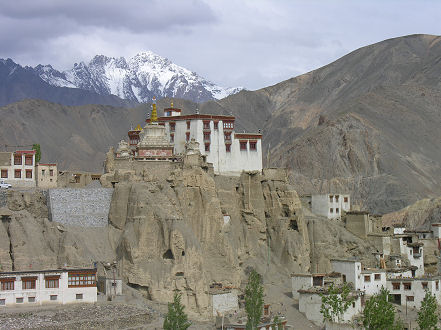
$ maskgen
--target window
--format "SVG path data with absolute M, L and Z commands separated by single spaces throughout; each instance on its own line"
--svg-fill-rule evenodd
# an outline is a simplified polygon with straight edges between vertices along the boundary
M 257 142 L 255 141 L 251 141 L 249 142 L 250 148 L 250 150 L 256 151 L 257 149 Z
M 33 165 L 33 156 L 31 155 L 26 155 L 25 158 L 25 165 Z
M 364 278 L 364 282 L 370 282 L 371 280 L 371 276 L 369 275 L 365 275 Z
M 403 283 L 404 289 L 405 290 L 411 290 L 411 283 Z
M 54 175 L 54 170 L 52 169 L 49 170 L 49 175 L 52 176 Z
M 20 155 L 14 155 L 14 165 L 22 165 L 22 156 Z
M 190 139 L 190 132 L 186 132 L 186 141 L 188 142 Z
M 231 152 L 231 145 L 230 144 L 226 144 L 225 146 L 226 148 L 226 152 Z
M 15 170 L 14 173 L 14 177 L 17 178 L 21 178 L 21 170 Z
M 210 145 L 211 144 L 207 143 L 205 145 L 205 151 L 208 152 L 210 151 Z
M 23 297 L 18 297 L 20 298 L 16 298 L 16 303 L 23 303 Z
M 380 281 L 381 279 L 381 274 L 375 274 L 374 277 L 375 277 L 375 281 Z
M 173 143 L 174 141 L 174 134 L 170 134 L 170 143 Z
M 438 292 L 439 288 L 439 281 L 437 281 L 435 282 L 436 286 L 436 289 Z
M 175 123 L 173 122 L 169 124 L 170 128 L 170 131 L 173 132 L 175 131 Z
M 394 290 L 400 290 L 400 283 L 398 282 L 394 282 L 396 283 L 392 283 L 393 289 Z
M 14 290 L 14 288 L 15 278 L 3 278 L 5 279 L 1 279 L 1 290 L 4 291 L 10 290 Z
M 22 289 L 24 290 L 28 290 L 35 289 L 36 287 L 36 278 L 32 277 L 34 278 L 22 278 Z
M 240 141 L 240 150 L 243 151 L 247 151 L 247 141 Z
M 232 121 L 224 121 L 223 124 L 223 128 L 226 129 L 233 129 L 234 127 L 234 122 Z
M 331 204 L 333 201 L 333 195 L 330 195 L 329 197 Z
M 96 286 L 96 277 L 95 273 L 89 273 L 85 272 L 83 273 L 69 273 L 68 278 L 68 287 L 89 287 Z
M 214 123 L 214 129 L 217 130 L 218 130 L 218 123 L 216 120 Z
M 412 302 L 414 301 L 414 296 L 406 296 L 406 300 Z
M 347 203 L 348 201 L 348 197 L 344 197 L 344 203 Z
M 335 201 L 338 202 L 339 200 L 339 195 L 335 195 Z
M 26 170 L 26 178 L 28 179 L 32 179 L 32 170 Z
M 45 173 L 45 169 L 42 169 L 41 172 L 41 173 L 44 177 Z
M 35 297 L 28 297 L 28 302 L 30 303 L 34 303 L 35 301 Z
M 205 142 L 206 141 L 210 141 L 210 134 L 211 136 L 210 132 L 204 132 L 203 134 Z
M 352 307 L 355 308 L 355 302 L 352 302 Z
M 210 129 L 210 121 L 204 121 L 203 124 L 203 129 L 205 130 L 206 129 Z
M 5 304 L 5 299 L 0 299 L 0 306 L 4 306 Z
M 48 288 L 59 288 L 59 276 L 48 276 L 50 277 L 45 277 L 45 283 L 46 283 L 45 287 Z
M 333 208 L 330 208 L 330 213 L 333 213 Z
M 1 178 L 8 178 L 8 170 L 6 169 L 2 169 L 1 172 Z
M 339 208 L 336 208 L 336 213 L 339 213 Z
M 50 295 L 50 300 L 52 301 L 56 301 L 58 296 L 56 295 Z
M 231 133 L 224 133 L 224 137 L 225 141 L 231 141 Z
M 423 289 L 427 289 L 428 287 L 428 282 L 422 282 L 422 287 Z
M 187 128 L 188 131 L 190 128 L 190 121 L 188 121 L 186 122 Z
M 83 298 L 83 294 L 76 294 L 76 300 L 82 300 Z

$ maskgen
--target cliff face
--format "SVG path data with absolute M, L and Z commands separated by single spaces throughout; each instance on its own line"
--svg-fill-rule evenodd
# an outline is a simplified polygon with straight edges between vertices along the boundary
M 288 274 L 294 271 L 309 271 L 309 239 L 297 194 L 287 184 L 283 173 L 269 172 L 265 174 L 243 174 L 240 178 L 224 177 L 213 178 L 198 167 L 174 171 L 167 180 L 144 182 L 129 181 L 117 184 L 111 208 L 110 225 L 121 230 L 121 236 L 117 249 L 117 253 L 120 267 L 129 284 L 143 290 L 150 299 L 168 303 L 176 290 L 183 294 L 183 300 L 191 312 L 207 316 L 210 312 L 209 285 L 214 282 L 220 282 L 225 286 L 240 287 L 246 277 L 245 271 L 248 266 L 255 267 L 261 274 L 268 274 L 268 263 L 272 270 Z

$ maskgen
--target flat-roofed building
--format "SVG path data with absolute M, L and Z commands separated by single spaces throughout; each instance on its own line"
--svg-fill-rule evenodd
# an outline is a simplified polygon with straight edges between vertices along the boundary
M 50 163 L 46 164 L 38 163 L 40 164 L 37 164 L 36 172 L 37 178 L 36 176 L 37 186 L 44 189 L 51 188 L 57 188 L 58 176 L 57 164 L 53 163 L 49 164 Z
M 35 172 L 35 150 L 18 150 L 14 152 L 0 152 L 0 179 L 12 185 L 12 187 L 36 187 Z
M 55 269 L 57 270 L 21 271 L 4 272 L 0 273 L 0 307 L 11 307 L 50 304 L 58 304 L 79 303 L 83 302 L 92 303 L 97 302 L 96 269 Z

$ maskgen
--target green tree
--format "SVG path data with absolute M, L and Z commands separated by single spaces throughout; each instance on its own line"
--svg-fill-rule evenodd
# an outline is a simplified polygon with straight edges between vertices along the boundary
M 256 330 L 262 316 L 264 300 L 263 299 L 263 286 L 261 282 L 261 276 L 254 270 L 252 270 L 249 276 L 248 283 L 245 289 L 245 308 L 247 315 L 247 319 L 246 330 Z
M 188 320 L 188 318 L 184 311 L 184 307 L 181 302 L 181 294 L 174 293 L 174 299 L 173 303 L 168 303 L 168 312 L 165 316 L 163 326 L 164 330 L 185 330 L 190 327 L 191 323 Z
M 418 313 L 418 317 L 417 321 L 419 326 L 421 330 L 431 330 L 438 329 L 437 325 L 438 321 L 438 315 L 437 310 L 438 306 L 437 304 L 436 297 L 426 290 L 425 296 L 421 304 L 421 307 Z
M 40 144 L 33 144 L 32 149 L 36 151 L 35 158 L 35 162 L 38 163 L 40 162 L 41 158 L 41 153 Z
M 351 291 L 351 289 L 347 283 L 345 283 L 340 287 L 335 287 L 332 283 L 326 295 L 321 293 L 322 301 L 320 312 L 322 314 L 325 321 L 340 322 L 343 315 L 347 310 L 353 301 L 354 299 L 349 296 Z
M 388 301 L 389 293 L 388 289 L 382 288 L 380 292 L 369 299 L 366 303 L 363 313 L 363 323 L 364 327 L 368 330 L 378 330 L 403 329 L 403 324 L 400 319 L 395 320 L 395 309 L 393 305 Z

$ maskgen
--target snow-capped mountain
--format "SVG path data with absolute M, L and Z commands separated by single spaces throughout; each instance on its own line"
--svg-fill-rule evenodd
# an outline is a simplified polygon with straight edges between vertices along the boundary
M 39 65 L 33 68 L 42 79 L 53 86 L 62 87 L 70 87 L 83 89 L 106 95 L 112 94 L 124 99 L 141 102 L 150 102 L 153 96 L 160 97 L 177 97 L 199 102 L 215 99 L 220 99 L 238 92 L 243 88 L 223 88 L 201 77 L 197 74 L 175 64 L 167 59 L 152 52 L 142 52 L 127 60 L 123 57 L 117 58 L 97 54 L 87 65 L 83 62 L 74 64 L 73 69 L 61 72 L 56 70 L 50 65 Z

